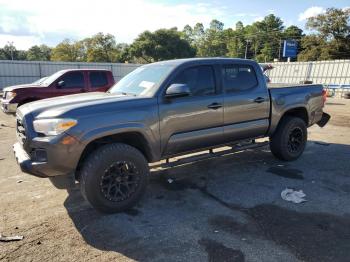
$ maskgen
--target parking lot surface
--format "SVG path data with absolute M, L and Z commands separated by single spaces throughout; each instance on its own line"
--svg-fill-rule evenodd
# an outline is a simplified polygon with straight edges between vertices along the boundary
M 240 152 L 171 169 L 152 172 L 150 184 L 142 201 L 134 208 L 124 213 L 109 215 L 98 213 L 87 204 L 80 194 L 79 184 L 67 190 L 54 187 L 50 180 L 33 177 L 22 173 L 15 162 L 12 151 L 12 145 L 15 141 L 15 120 L 13 116 L 0 113 L 0 233 L 4 235 L 24 235 L 23 241 L 0 243 L 0 260 L 7 261 L 68 261 L 94 260 L 103 261 L 118 260 L 163 261 L 349 261 L 350 255 L 350 100 L 329 99 L 324 110 L 332 115 L 330 123 L 324 128 L 314 126 L 309 129 L 309 140 L 306 150 L 300 159 L 294 162 L 281 162 L 273 157 L 268 147 Z M 299 204 L 284 201 L 279 194 L 286 188 L 301 190 L 306 194 L 306 202 Z

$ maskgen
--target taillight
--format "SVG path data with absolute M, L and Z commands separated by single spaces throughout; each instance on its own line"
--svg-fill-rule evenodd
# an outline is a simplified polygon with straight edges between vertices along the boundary
M 327 93 L 328 93 L 326 89 L 323 89 L 322 92 L 323 102 L 323 104 L 324 106 L 327 98 Z

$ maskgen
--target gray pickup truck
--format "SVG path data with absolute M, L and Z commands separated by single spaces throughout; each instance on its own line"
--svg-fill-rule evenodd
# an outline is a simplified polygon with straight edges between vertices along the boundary
M 130 208 L 139 200 L 145 190 L 149 174 L 149 164 L 176 156 L 198 151 L 209 150 L 213 155 L 213 148 L 221 147 L 225 145 L 238 146 L 243 141 L 251 140 L 250 148 L 260 146 L 254 139 L 268 137 L 272 154 L 282 160 L 288 161 L 297 159 L 302 153 L 306 145 L 307 137 L 307 128 L 315 123 L 324 126 L 331 117 L 323 112 L 325 94 L 321 85 L 286 86 L 267 87 L 261 68 L 256 62 L 248 60 L 219 58 L 185 59 L 160 62 L 141 66 L 118 82 L 106 93 L 90 93 L 52 98 L 25 104 L 17 109 L 17 133 L 18 141 L 14 146 L 14 153 L 21 168 L 24 172 L 41 177 L 48 177 L 74 174 L 76 180 L 80 182 L 82 194 L 93 207 L 104 212 L 117 212 Z

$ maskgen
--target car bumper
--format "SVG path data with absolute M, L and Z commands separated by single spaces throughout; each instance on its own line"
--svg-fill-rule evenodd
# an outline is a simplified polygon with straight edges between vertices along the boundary
M 321 126 L 319 127 L 324 127 L 329 121 L 331 117 L 329 114 L 325 113 L 323 113 L 321 118 L 317 123 L 317 125 Z
M 22 171 L 22 172 L 39 177 L 52 177 L 66 175 L 74 173 L 79 159 L 77 156 L 80 156 L 81 150 L 79 145 L 79 150 L 70 150 L 60 145 L 53 145 L 46 142 L 42 143 L 37 143 L 35 147 L 31 147 L 31 152 L 39 152 L 36 150 L 40 150 L 45 153 L 45 157 L 40 159 L 34 156 L 30 156 L 24 149 L 21 143 L 17 142 L 13 146 L 14 155 L 16 160 Z
M 16 112 L 18 105 L 17 103 L 9 103 L 8 101 L 2 100 L 1 101 L 1 108 L 3 112 L 8 113 L 16 113 Z

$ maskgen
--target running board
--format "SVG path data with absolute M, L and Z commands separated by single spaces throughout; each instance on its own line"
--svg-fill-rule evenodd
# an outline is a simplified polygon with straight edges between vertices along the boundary
M 218 157 L 249 149 L 253 149 L 266 146 L 269 144 L 269 141 L 259 142 L 255 142 L 254 140 L 249 144 L 243 144 L 245 145 L 237 144 L 230 146 L 229 144 L 230 149 L 222 150 L 223 151 L 214 152 L 213 150 L 218 148 L 213 148 L 206 150 L 207 152 L 200 154 L 195 155 L 193 156 L 185 157 L 171 161 L 168 157 L 165 161 L 165 163 L 157 163 L 153 165 L 149 165 L 151 169 L 165 168 L 165 169 L 174 167 L 184 165 L 201 161 Z

